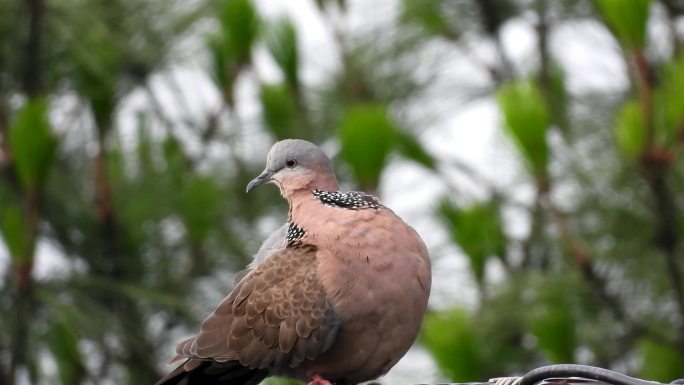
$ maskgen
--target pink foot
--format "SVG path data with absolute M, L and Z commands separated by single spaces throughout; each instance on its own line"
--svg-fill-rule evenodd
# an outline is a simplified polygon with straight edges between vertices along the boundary
M 317 374 L 316 374 L 312 376 L 311 381 L 307 384 L 310 385 L 331 385 L 333 384 L 329 381 L 324 379 L 324 378 Z

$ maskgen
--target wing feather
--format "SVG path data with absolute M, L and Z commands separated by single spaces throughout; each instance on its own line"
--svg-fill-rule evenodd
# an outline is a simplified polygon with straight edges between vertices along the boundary
M 243 365 L 253 368 L 264 368 L 277 369 L 286 365 L 295 366 L 307 359 L 312 359 L 327 349 L 337 332 L 339 321 L 329 302 L 325 291 L 317 275 L 316 249 L 310 247 L 278 249 L 243 277 L 234 290 L 203 323 L 198 335 L 179 344 L 177 348 L 178 355 L 185 358 L 224 360 L 237 359 Z

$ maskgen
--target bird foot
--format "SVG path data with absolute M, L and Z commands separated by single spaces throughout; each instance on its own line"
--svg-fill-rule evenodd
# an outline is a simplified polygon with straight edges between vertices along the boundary
M 317 374 L 312 376 L 311 381 L 306 385 L 331 385 L 333 384 L 329 381 L 320 376 L 320 375 Z

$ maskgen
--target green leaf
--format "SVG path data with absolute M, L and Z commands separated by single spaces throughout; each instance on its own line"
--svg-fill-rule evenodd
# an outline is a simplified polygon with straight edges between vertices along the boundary
M 655 112 L 655 128 L 656 142 L 666 148 L 674 146 L 684 132 L 684 96 L 684 55 L 670 62 L 665 66 L 659 88 L 656 90 L 654 103 L 653 104 Z
M 18 113 L 9 130 L 9 142 L 20 179 L 24 187 L 30 190 L 38 188 L 47 175 L 56 152 L 57 143 L 52 133 L 47 115 L 47 103 L 45 99 L 29 100 Z
M 650 0 L 596 0 L 596 5 L 606 24 L 613 32 L 621 44 L 628 49 L 633 50 L 638 50 L 644 47 L 647 23 L 649 16 Z
M 573 362 L 577 343 L 577 321 L 574 310 L 577 297 L 577 293 L 568 293 L 567 288 L 576 283 L 574 276 L 557 275 L 555 276 L 547 273 L 527 282 L 527 286 L 533 293 L 526 298 L 525 308 L 526 325 L 536 338 L 538 347 L 551 361 L 556 363 Z
M 645 133 L 643 123 L 641 108 L 637 101 L 630 101 L 625 103 L 617 115 L 614 132 L 617 145 L 620 151 L 628 158 L 634 159 L 638 158 L 644 149 L 645 143 Z
M 166 166 L 166 173 L 174 187 L 179 187 L 188 168 L 188 158 L 181 143 L 176 138 L 170 137 L 163 141 L 162 146 L 162 150 Z
M 453 241 L 457 243 L 469 259 L 471 269 L 476 280 L 480 283 L 484 282 L 486 265 L 489 258 L 495 256 L 505 259 L 506 251 L 506 238 L 503 229 L 498 202 L 494 200 L 473 205 L 467 208 L 458 208 L 448 200 L 443 200 L 439 206 L 438 213 L 445 224 Z
M 556 301 L 544 303 L 543 307 L 538 309 L 530 315 L 529 325 L 532 332 L 536 337 L 539 348 L 549 357 L 552 362 L 558 363 L 573 362 L 574 358 L 574 353 L 576 345 L 575 320 L 572 314 L 572 309 L 566 305 L 566 301 L 556 298 Z
M 223 0 L 222 7 L 219 18 L 225 46 L 225 54 L 230 57 L 235 58 L 237 62 L 244 64 L 251 62 L 251 51 L 257 37 L 260 25 L 260 21 L 255 8 L 250 0 Z
M 290 86 L 292 90 L 297 90 L 299 86 L 298 67 L 299 69 L 299 56 L 297 40 L 297 33 L 294 25 L 291 20 L 285 18 L 272 23 L 267 29 L 266 44 L 268 49 L 275 61 L 277 63 L 284 75 L 286 83 Z
M 222 91 L 224 100 L 231 106 L 233 102 L 233 89 L 236 78 L 239 72 L 234 58 L 228 55 L 225 41 L 222 34 L 207 36 L 206 46 L 208 47 L 212 65 L 211 70 L 212 78 L 218 88 Z
M 375 104 L 362 104 L 349 108 L 343 115 L 338 132 L 341 140 L 341 157 L 350 167 L 355 178 L 362 187 L 371 191 L 376 189 L 388 156 L 394 146 L 397 130 L 394 123 L 388 115 L 387 110 L 384 106 Z
M 181 195 L 180 209 L 187 229 L 189 238 L 194 241 L 199 241 L 205 238 L 207 234 L 215 225 L 220 213 L 219 207 L 221 206 L 221 194 L 216 184 L 211 178 L 198 175 L 194 175 L 185 179 L 183 189 Z
M 401 19 L 406 22 L 415 24 L 419 26 L 429 33 L 440 36 L 444 36 L 450 38 L 456 38 L 453 27 L 453 23 L 448 20 L 441 8 L 441 2 L 433 0 L 404 0 L 402 3 Z
M 24 212 L 18 207 L 8 202 L 2 201 L 2 209 L 0 212 L 0 231 L 9 251 L 13 262 L 17 263 L 24 262 L 23 258 L 26 256 L 25 249 L 25 229 Z
M 546 137 L 550 122 L 547 107 L 536 85 L 530 81 L 521 81 L 504 84 L 497 93 L 497 100 L 502 113 L 507 134 L 515 144 L 524 162 L 539 182 L 546 178 L 549 154 Z
M 638 350 L 641 366 L 638 371 L 638 377 L 642 378 L 646 378 L 653 381 L 660 381 L 664 383 L 669 383 L 673 379 L 682 377 L 682 362 L 684 362 L 684 355 L 678 350 L 671 346 L 660 344 L 648 339 L 643 339 L 638 345 Z
M 117 103 L 117 90 L 123 60 L 121 48 L 103 23 L 96 22 L 91 24 L 86 33 L 80 36 L 73 48 L 74 76 L 76 90 L 89 101 L 96 124 L 97 129 L 101 131 L 100 135 L 104 135 L 111 127 L 111 119 Z
M 67 325 L 61 321 L 57 321 L 51 325 L 50 329 L 47 331 L 46 340 L 56 362 L 60 379 L 62 384 L 67 385 L 75 384 L 80 382 L 80 378 L 84 375 L 85 369 L 82 363 L 82 358 L 78 346 L 78 335 L 71 325 Z
M 210 54 L 212 66 L 212 77 L 222 93 L 223 101 L 230 106 L 234 106 L 234 85 L 243 68 L 251 62 L 251 53 L 259 32 L 260 22 L 257 12 L 250 0 L 222 0 L 219 12 L 220 33 L 209 35 L 206 42 Z
M 436 166 L 436 162 L 432 155 L 425 149 L 415 136 L 408 132 L 400 130 L 396 132 L 397 146 L 400 153 L 405 157 L 416 162 L 429 169 L 434 170 Z
M 296 137 L 296 110 L 292 94 L 284 84 L 276 84 L 272 85 L 266 84 L 262 84 L 260 92 L 260 98 L 263 110 L 263 115 L 266 128 L 278 139 L 282 139 Z
M 482 341 L 479 340 L 474 326 L 467 311 L 460 308 L 454 308 L 449 310 L 427 314 L 423 325 L 422 338 L 425 345 L 436 361 L 441 371 L 454 382 L 481 381 L 486 375 L 481 351 Z

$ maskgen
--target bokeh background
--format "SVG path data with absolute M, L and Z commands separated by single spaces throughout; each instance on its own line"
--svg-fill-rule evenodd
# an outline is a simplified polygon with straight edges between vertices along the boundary
M 233 272 L 243 269 L 266 235 L 286 220 L 286 204 L 272 186 L 245 195 L 245 184 L 262 170 L 267 150 L 276 139 L 295 137 L 318 142 L 333 159 L 344 189 L 375 193 L 422 234 L 433 257 L 434 289 L 420 341 L 382 382 L 398 384 L 474 381 L 520 373 L 548 363 L 586 363 L 664 382 L 684 375 L 684 301 L 682 229 L 684 166 L 680 155 L 684 141 L 684 1 L 680 0 L 291 0 L 0 0 L 0 384 L 152 384 L 166 371 L 176 342 L 195 331 L 199 322 L 232 287 Z

